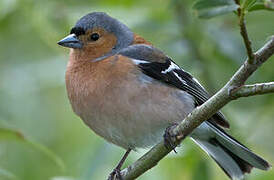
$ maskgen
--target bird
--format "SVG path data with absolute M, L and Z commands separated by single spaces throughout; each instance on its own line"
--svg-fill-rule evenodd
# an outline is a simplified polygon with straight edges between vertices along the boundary
M 116 177 L 121 178 L 120 170 L 129 153 L 134 150 L 151 147 L 163 139 L 168 143 L 167 129 L 179 123 L 198 106 L 202 105 L 210 96 L 203 86 L 189 73 L 180 67 L 168 56 L 144 38 L 134 32 L 123 23 L 103 12 L 92 12 L 80 18 L 72 28 L 67 36 L 61 40 L 57 44 L 71 49 L 65 77 L 68 97 L 73 110 L 84 122 L 90 129 L 107 141 L 125 149 L 126 153 L 116 167 L 110 174 L 109 179 Z M 257 155 L 226 132 L 226 128 L 230 127 L 222 112 L 218 112 L 209 119 L 193 130 L 189 137 L 211 157 L 217 163 L 230 179 L 243 179 L 245 173 L 250 173 L 253 167 L 263 170 L 268 170 L 271 166 L 267 161 Z

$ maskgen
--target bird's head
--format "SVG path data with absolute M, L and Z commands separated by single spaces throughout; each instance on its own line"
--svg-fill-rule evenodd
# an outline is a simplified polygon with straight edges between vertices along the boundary
M 86 58 L 99 60 L 114 54 L 120 50 L 128 46 L 133 43 L 134 36 L 133 32 L 125 25 L 117 20 L 102 12 L 94 12 L 88 14 L 84 16 L 79 20 L 77 22 L 73 28 L 71 29 L 70 34 L 63 39 L 58 42 L 58 44 L 65 47 L 72 48 L 72 51 L 75 51 L 86 56 Z

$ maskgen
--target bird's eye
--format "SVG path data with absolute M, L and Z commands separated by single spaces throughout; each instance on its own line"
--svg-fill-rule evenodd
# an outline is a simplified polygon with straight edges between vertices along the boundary
M 100 37 L 98 33 L 93 33 L 92 35 L 91 33 L 90 39 L 93 41 L 97 41 L 99 38 Z

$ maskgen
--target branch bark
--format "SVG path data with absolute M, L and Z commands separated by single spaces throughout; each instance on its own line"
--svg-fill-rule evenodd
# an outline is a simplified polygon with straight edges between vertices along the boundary
M 257 95 L 261 95 L 269 93 L 274 93 L 274 82 L 269 82 L 267 83 L 261 83 L 250 85 L 245 85 L 239 88 L 233 95 L 234 98 L 245 97 Z
M 225 105 L 231 101 L 235 99 L 240 97 L 266 93 L 273 92 L 274 87 L 274 83 L 268 83 L 253 85 L 248 85 L 244 86 L 245 81 L 270 57 L 274 54 L 274 36 L 272 36 L 268 42 L 259 50 L 254 54 L 254 60 L 251 64 L 249 57 L 222 89 L 221 89 L 213 96 L 210 99 L 200 106 L 196 108 L 175 128 L 171 131 L 177 138 L 176 144 L 178 144 L 189 134 L 204 121 L 208 119 L 218 111 Z M 156 145 L 144 155 L 134 163 L 128 167 L 122 170 L 121 174 L 122 174 L 123 179 L 128 180 L 137 178 L 148 170 L 157 165 L 157 163 L 169 153 L 173 149 L 168 149 L 164 146 L 164 142 L 162 141 Z

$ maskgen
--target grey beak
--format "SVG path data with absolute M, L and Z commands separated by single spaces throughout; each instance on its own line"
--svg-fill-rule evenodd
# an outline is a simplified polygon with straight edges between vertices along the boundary
M 58 42 L 57 43 L 57 44 L 62 46 L 71 48 L 75 48 L 79 49 L 82 48 L 83 45 L 81 41 L 79 40 L 75 34 L 71 34 L 67 36 Z

